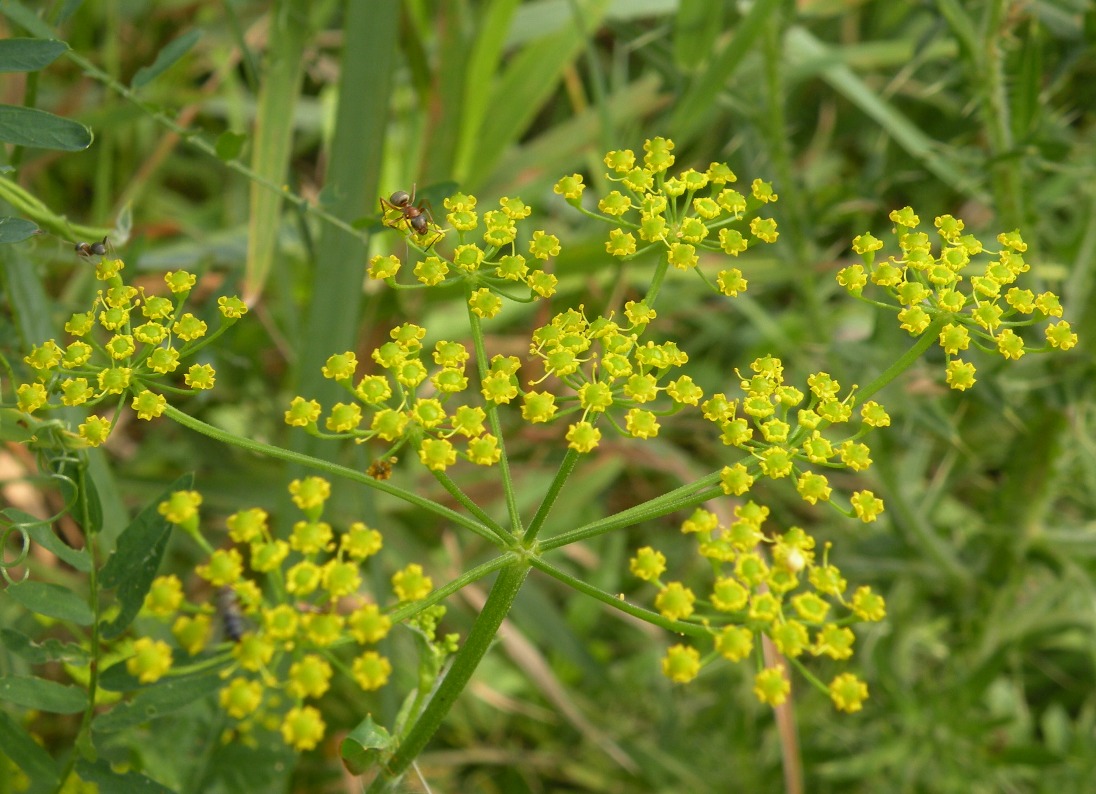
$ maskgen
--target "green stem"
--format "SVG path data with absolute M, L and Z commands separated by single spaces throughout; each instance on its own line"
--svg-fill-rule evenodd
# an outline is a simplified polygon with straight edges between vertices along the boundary
M 654 308 L 655 303 L 659 292 L 664 281 L 669 267 L 668 257 L 668 253 L 664 252 L 660 255 L 657 267 L 650 286 L 643 300 L 649 307 Z
M 570 475 L 573 471 L 579 459 L 579 453 L 569 447 L 567 452 L 535 515 L 532 519 L 523 539 L 524 544 L 528 546 L 535 540 L 559 494 Z
M 1014 155 L 1015 143 L 1012 131 L 1011 112 L 1008 94 L 1002 28 L 1006 25 L 1005 16 L 1010 12 L 1012 4 L 1009 0 L 990 0 L 985 9 L 980 56 L 975 59 L 980 79 L 977 84 L 982 85 L 982 111 L 991 148 L 991 169 L 995 200 L 1005 228 L 1019 228 L 1024 222 L 1023 202 L 1026 194 L 1021 173 L 1021 159 Z
M 499 627 L 507 615 L 530 570 L 528 561 L 515 561 L 512 565 L 502 570 L 495 582 L 480 613 L 473 626 L 465 643 L 457 654 L 451 667 L 427 705 L 382 771 L 369 787 L 368 792 L 378 793 L 391 790 L 392 785 L 404 774 L 439 728 L 454 703 L 466 686 L 496 637 Z
M 80 515 L 79 522 L 87 534 L 87 548 L 91 561 L 88 584 L 89 590 L 89 606 L 93 615 L 91 627 L 89 673 L 87 703 L 74 743 L 74 748 L 59 778 L 56 792 L 62 791 L 79 757 L 94 758 L 95 752 L 91 732 L 91 722 L 96 710 L 99 669 L 101 658 L 100 620 L 101 614 L 98 581 L 98 562 L 96 558 L 98 539 L 95 535 L 100 527 L 92 527 L 87 500 L 86 461 L 81 461 L 78 465 L 76 482 Z
M 609 517 L 595 521 L 571 531 L 553 537 L 539 544 L 540 551 L 545 552 L 616 530 L 628 527 L 669 514 L 675 511 L 686 509 L 723 494 L 719 486 L 720 472 L 716 471 L 696 481 L 687 484 L 656 498 L 640 504 Z
M 606 592 L 564 572 L 541 558 L 530 558 L 531 566 L 574 589 L 619 611 L 676 634 L 685 634 L 697 637 L 709 637 L 712 632 L 710 628 L 694 623 L 669 619 L 658 613 L 626 602 L 619 596 Z
M 337 477 L 346 479 L 386 493 L 465 528 L 495 544 L 495 536 L 487 527 L 457 512 L 415 493 L 391 485 L 385 481 L 377 480 L 362 472 L 306 455 L 232 434 L 187 415 L 169 404 L 165 409 L 164 414 L 181 425 L 226 444 L 280 460 L 293 463 Z
M 878 392 L 911 366 L 938 340 L 941 329 L 951 320 L 951 315 L 943 314 L 937 316 L 911 347 L 882 373 L 856 393 L 861 404 Z
M 512 537 L 500 526 L 481 508 L 443 471 L 433 471 L 434 476 L 446 491 L 467 510 L 475 518 L 481 522 L 496 535 L 498 540 L 508 546 L 512 546 Z
M 466 586 L 490 574 L 516 562 L 518 558 L 512 553 L 505 553 L 497 557 L 464 572 L 454 580 L 433 591 L 425 598 L 403 606 L 393 611 L 389 616 L 394 624 L 400 623 L 427 608 L 443 601 Z
M 491 432 L 498 440 L 500 452 L 499 469 L 510 521 L 510 532 L 516 535 L 521 532 L 521 520 L 516 498 L 497 405 L 492 401 L 486 400 L 486 413 Z M 469 308 L 468 312 L 469 324 L 476 356 L 477 368 L 481 387 L 487 376 L 489 362 L 480 318 Z

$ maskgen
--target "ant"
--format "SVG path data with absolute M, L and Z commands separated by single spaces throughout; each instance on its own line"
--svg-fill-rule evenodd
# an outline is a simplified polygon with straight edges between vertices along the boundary
M 92 243 L 82 242 L 76 243 L 74 247 L 76 252 L 79 256 L 88 257 L 94 255 L 103 256 L 108 252 L 106 235 L 101 242 Z
M 430 231 L 430 226 L 434 224 L 428 201 L 424 200 L 415 205 L 416 188 L 414 184 L 411 193 L 402 190 L 392 193 L 389 199 L 380 198 L 382 213 L 387 210 L 399 212 L 402 217 L 394 223 L 404 223 L 416 234 L 421 237 L 425 237 Z M 444 233 L 440 232 L 426 244 L 424 248 L 429 248 L 442 237 Z

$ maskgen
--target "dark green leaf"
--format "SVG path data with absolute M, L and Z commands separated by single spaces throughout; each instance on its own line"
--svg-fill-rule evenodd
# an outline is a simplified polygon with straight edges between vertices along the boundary
M 371 716 L 368 716 L 350 732 L 340 745 L 340 754 L 348 771 L 355 775 L 360 775 L 389 755 L 393 744 L 393 738 L 385 727 L 374 722 Z
M 93 135 L 90 129 L 74 121 L 37 109 L 6 105 L 0 105 L 0 142 L 15 144 L 20 146 L 68 151 L 81 151 L 87 149 L 93 141 Z
M 50 64 L 69 47 L 65 42 L 57 40 L 26 38 L 10 38 L 0 40 L 0 72 L 27 72 L 39 70 Z
M 89 657 L 87 651 L 74 643 L 63 643 L 54 637 L 39 643 L 19 632 L 8 628 L 0 628 L 0 647 L 34 665 L 57 661 L 85 665 Z
M 194 790 L 198 791 L 217 790 L 230 794 L 252 794 L 256 792 L 285 790 L 285 771 L 294 765 L 295 752 L 277 736 L 276 740 L 259 740 L 254 747 L 239 741 L 226 744 L 219 743 L 208 763 L 206 776 Z
M 56 788 L 59 775 L 56 763 L 50 756 L 6 711 L 0 710 L 0 751 L 4 754 L 30 778 L 33 788 L 37 790 L 51 790 Z
M 0 243 L 13 243 L 20 242 L 29 238 L 40 231 L 37 225 L 30 221 L 24 219 L 8 216 L 0 217 Z
M 4 592 L 14 600 L 32 612 L 83 626 L 91 625 L 94 619 L 93 613 L 84 599 L 66 588 L 58 585 L 34 581 L 27 581 L 21 584 L 8 587 Z
M 118 704 L 112 709 L 97 716 L 93 721 L 93 729 L 98 732 L 114 732 L 137 726 L 147 722 L 167 716 L 195 702 L 211 695 L 223 687 L 225 683 L 218 671 L 200 675 L 166 679 L 140 690 L 131 702 Z
M 200 30 L 193 29 L 174 40 L 161 50 L 152 65 L 148 67 L 143 67 L 138 70 L 131 81 L 131 87 L 136 89 L 148 84 L 180 59 L 195 45 L 202 35 Z
M 15 509 L 2 510 L 2 515 L 16 523 L 24 526 L 27 533 L 34 542 L 51 552 L 63 561 L 77 570 L 85 573 L 91 571 L 91 560 L 85 549 L 74 549 L 57 536 L 53 531 L 50 525 L 37 520 L 32 516 Z
M 111 665 L 102 671 L 99 681 L 100 688 L 114 692 L 130 692 L 138 689 L 142 686 L 135 676 L 129 673 L 124 662 L 120 662 Z
M 224 161 L 228 161 L 236 159 L 240 154 L 244 145 L 248 139 L 246 135 L 229 130 L 218 136 L 215 146 L 217 156 Z
M 189 489 L 193 484 L 193 474 L 187 474 L 176 480 L 165 492 L 150 502 L 119 536 L 116 549 L 103 568 L 101 574 L 101 586 L 108 589 L 116 588 L 121 610 L 113 623 L 103 625 L 104 639 L 112 639 L 120 635 L 136 616 L 156 575 L 169 538 L 172 525 L 158 512 L 158 505 L 167 499 L 173 491 Z
M 22 706 L 52 713 L 68 714 L 81 712 L 86 707 L 87 699 L 85 691 L 77 687 L 31 677 L 18 677 L 13 676 L 0 678 L 0 699 Z
M 108 762 L 103 759 L 93 763 L 82 759 L 76 764 L 76 771 L 80 778 L 86 782 L 98 784 L 100 791 L 116 794 L 157 794 L 161 792 L 165 794 L 173 794 L 172 789 L 166 787 L 145 776 L 132 772 L 122 773 L 116 772 Z

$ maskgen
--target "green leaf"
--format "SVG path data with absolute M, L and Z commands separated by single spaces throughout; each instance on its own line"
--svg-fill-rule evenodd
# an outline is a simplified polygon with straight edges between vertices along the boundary
M 718 107 L 717 98 L 741 63 L 753 50 L 753 43 L 761 33 L 770 14 L 775 13 L 781 5 L 777 0 L 758 0 L 736 26 L 733 34 L 718 55 L 711 60 L 707 67 L 689 87 L 676 105 L 670 124 L 671 135 L 679 146 L 705 129 L 713 111 Z
M 387 757 L 393 749 L 393 737 L 385 727 L 374 722 L 371 716 L 367 717 L 355 727 L 340 744 L 340 754 L 348 771 L 354 775 L 360 775 Z
M 73 643 L 64 643 L 53 637 L 39 643 L 19 632 L 8 628 L 0 628 L 0 645 L 7 651 L 35 665 L 58 661 L 68 664 L 85 665 L 89 659 L 88 651 Z
M 107 761 L 102 759 L 93 763 L 82 759 L 76 764 L 76 772 L 82 780 L 99 785 L 99 791 L 121 794 L 175 794 L 172 790 L 143 775 L 133 772 L 120 773 L 115 771 Z
M 59 771 L 53 759 L 6 711 L 0 710 L 0 751 L 5 755 L 27 775 L 36 790 L 44 791 L 55 789 L 59 781 Z
M 37 225 L 29 221 L 19 218 L 8 216 L 0 217 L 0 243 L 13 243 L 20 242 L 29 238 L 40 231 Z
M 86 707 L 87 699 L 86 692 L 81 688 L 32 677 L 9 676 L 0 678 L 0 699 L 21 706 L 53 713 L 66 714 L 81 712 Z
M 714 4 L 707 0 L 680 0 L 680 5 L 674 23 L 674 58 L 680 68 L 688 72 L 697 69 L 711 53 L 715 42 L 723 28 L 723 10 L 719 4 Z
M 120 635 L 135 618 L 156 575 L 169 538 L 172 525 L 158 512 L 158 505 L 167 499 L 172 492 L 192 488 L 194 475 L 188 474 L 178 479 L 158 497 L 149 503 L 119 536 L 116 549 L 102 569 L 100 582 L 102 587 L 109 589 L 116 588 L 121 610 L 113 622 L 102 627 L 104 639 L 112 639 Z
M 8 0 L 0 5 L 0 13 L 35 36 L 42 39 L 50 39 L 54 33 L 53 29 L 39 18 L 34 12 L 15 0 Z
M 201 38 L 202 32 L 196 29 L 192 29 L 171 42 L 160 51 L 152 65 L 138 69 L 131 82 L 131 87 L 136 89 L 148 84 L 161 74 L 167 70 L 186 54 L 197 42 Z
M 120 703 L 109 711 L 100 714 L 93 720 L 92 727 L 97 732 L 115 732 L 134 727 L 153 720 L 168 716 L 177 711 L 220 690 L 226 683 L 217 670 L 200 675 L 164 679 L 140 690 L 130 702 Z
M 240 154 L 244 145 L 248 139 L 247 135 L 235 132 L 230 130 L 226 130 L 216 139 L 215 148 L 218 157 L 224 161 L 228 161 L 236 159 Z
M 584 40 L 576 26 L 568 24 L 560 30 L 532 43 L 508 61 L 503 74 L 495 82 L 487 105 L 493 109 L 477 130 L 466 132 L 475 136 L 475 144 L 469 156 L 459 162 L 454 169 L 457 178 L 474 190 L 493 170 L 502 154 L 520 138 L 532 122 L 549 96 L 556 90 L 563 73 L 581 52 Z M 581 11 L 588 30 L 597 30 L 609 4 L 608 0 L 587 0 Z
M 0 72 L 29 72 L 41 69 L 48 65 L 68 49 L 67 42 L 51 39 L 46 40 L 31 38 L 11 38 L 0 40 Z
M 85 573 L 90 572 L 92 565 L 90 557 L 85 549 L 76 549 L 70 546 L 55 534 L 49 524 L 38 520 L 34 517 L 15 509 L 10 508 L 0 512 L 5 517 L 14 523 L 22 525 L 27 533 L 34 542 L 51 552 L 63 561 L 77 570 Z
M 0 105 L 0 142 L 35 148 L 52 149 L 64 151 L 81 151 L 87 149 L 93 141 L 92 131 L 87 127 L 74 121 L 38 109 L 7 105 Z
M 9 586 L 4 592 L 14 600 L 32 612 L 83 626 L 91 625 L 94 619 L 93 613 L 85 600 L 65 587 L 54 584 L 32 581 L 27 581 L 21 584 Z

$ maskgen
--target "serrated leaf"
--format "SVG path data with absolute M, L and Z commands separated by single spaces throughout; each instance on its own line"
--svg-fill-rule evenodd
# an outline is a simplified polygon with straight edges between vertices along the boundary
M 101 571 L 101 586 L 108 589 L 117 589 L 117 596 L 121 608 L 114 622 L 102 626 L 102 634 L 105 639 L 112 639 L 120 635 L 135 618 L 156 575 L 170 535 L 172 525 L 158 512 L 158 505 L 169 497 L 173 491 L 189 489 L 193 484 L 193 474 L 187 474 L 178 479 L 156 499 L 152 500 L 119 536 L 116 549 Z
M 62 714 L 78 713 L 84 709 L 87 703 L 87 697 L 84 690 L 74 686 L 60 684 L 52 681 L 31 677 L 8 676 L 0 679 L 0 700 L 9 702 L 28 708 L 38 709 L 46 712 Z
M 55 789 L 59 781 L 59 772 L 55 761 L 27 732 L 24 728 L 14 721 L 6 711 L 0 710 L 0 751 L 25 773 L 30 780 L 34 789 L 42 791 Z
M 374 722 L 371 716 L 367 717 L 355 727 L 340 744 L 340 754 L 347 769 L 352 775 L 360 775 L 390 755 L 393 748 L 393 737 L 385 727 Z
M 65 151 L 82 151 L 88 148 L 93 140 L 92 130 L 79 123 L 38 109 L 7 105 L 0 105 L 0 142 L 35 148 L 51 149 Z
M 32 612 L 83 626 L 91 625 L 95 617 L 84 599 L 66 588 L 55 584 L 32 581 L 27 581 L 20 584 L 9 586 L 4 592 L 15 601 Z
M 55 638 L 50 638 L 40 643 L 17 631 L 7 628 L 0 628 L 0 647 L 34 665 L 38 665 L 57 661 L 69 664 L 85 665 L 89 657 L 86 650 L 73 643 L 64 643 Z
M 92 723 L 95 732 L 114 732 L 124 730 L 157 719 L 165 717 L 220 690 L 226 684 L 217 671 L 201 675 L 167 679 L 141 689 L 130 702 L 117 704 L 114 708 L 97 716 Z
M 47 66 L 68 49 L 68 45 L 63 41 L 51 39 L 23 38 L 0 39 L 0 72 L 29 72 L 39 70 Z
M 89 783 L 97 784 L 100 791 L 115 794 L 174 794 L 173 790 L 143 775 L 134 772 L 118 773 L 106 760 L 100 760 L 93 763 L 82 759 L 76 764 L 76 772 L 81 779 Z
M 138 69 L 131 82 L 131 87 L 137 89 L 149 83 L 172 66 L 180 59 L 195 45 L 202 35 L 201 30 L 193 29 L 171 42 L 160 51 L 152 65 Z
M 0 217 L 0 244 L 20 242 L 29 238 L 40 232 L 39 226 L 30 221 L 10 216 Z

